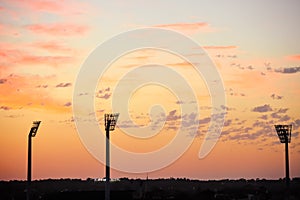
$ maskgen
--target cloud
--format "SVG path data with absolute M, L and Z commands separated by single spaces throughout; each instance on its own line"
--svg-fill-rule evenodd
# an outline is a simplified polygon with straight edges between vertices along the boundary
M 70 102 L 68 102 L 63 105 L 66 107 L 68 107 L 72 105 L 72 103 Z
M 204 118 L 199 120 L 199 124 L 201 124 L 201 125 L 209 123 L 211 120 L 211 118 L 209 117 Z
M 2 106 L 1 105 L 0 110 L 5 110 L 6 111 L 11 109 L 11 107 L 6 106 Z
M 272 111 L 272 109 L 269 104 L 264 104 L 266 105 L 254 107 L 252 110 L 254 112 L 267 112 Z
M 109 99 L 111 95 L 111 93 L 106 93 L 102 95 L 98 95 L 98 93 L 96 97 L 104 99 Z
M 47 85 L 39 85 L 35 87 L 39 88 L 47 88 L 49 86 Z
M 282 116 L 279 120 L 281 122 L 289 121 L 291 118 L 290 116 L 286 115 Z
M 30 31 L 37 34 L 42 34 L 56 36 L 81 36 L 85 34 L 88 30 L 89 29 L 87 26 L 83 25 L 72 24 L 64 23 L 58 23 L 54 24 L 36 24 L 26 25 L 25 28 Z
M 56 41 L 39 41 L 41 42 L 36 42 L 31 44 L 30 46 L 38 48 L 43 49 L 50 52 L 70 52 L 73 50 L 70 48 L 66 47 L 63 43 Z
M 207 50 L 211 49 L 218 50 L 227 50 L 239 48 L 236 46 L 231 45 L 233 46 L 204 46 L 203 48 Z
M 279 100 L 283 98 L 283 96 L 275 95 L 277 94 L 272 94 L 270 97 L 274 100 Z
M 184 104 L 184 102 L 180 100 L 179 100 L 174 103 L 178 104 Z
M 263 115 L 259 117 L 257 117 L 261 119 L 266 120 L 268 119 L 268 115 Z
M 0 84 L 3 84 L 7 82 L 7 79 L 0 79 Z
M 57 87 L 69 87 L 73 84 L 69 83 L 59 83 L 59 84 L 55 86 Z
M 232 119 L 227 119 L 229 120 L 225 120 L 224 125 L 224 127 L 229 126 L 232 124 Z
M 91 10 L 88 4 L 82 2 L 74 1 L 60 1 L 40 0 L 29 0 L 25 1 L 19 0 L 10 0 L 9 2 L 10 6 L 17 7 L 25 11 L 30 12 L 42 12 L 61 15 L 63 16 L 67 16 L 71 15 L 73 16 L 81 14 L 85 14 L 87 10 Z
M 275 69 L 275 72 L 287 74 L 290 74 L 300 72 L 300 67 L 287 67 L 289 68 L 285 68 Z
M 229 95 L 232 96 L 239 96 L 244 97 L 247 95 L 243 93 L 236 92 L 231 88 L 230 87 L 228 91 L 227 89 Z
M 247 69 L 252 70 L 254 69 L 252 65 L 249 65 L 248 67 L 247 65 Z
M 290 109 L 288 108 L 279 108 L 281 109 L 277 110 L 277 113 L 285 113 Z
M 101 94 L 105 92 L 109 92 L 110 91 L 110 87 L 107 88 L 103 89 L 102 89 L 97 92 L 100 94 Z
M 199 123 L 199 120 L 197 120 L 197 114 L 193 112 L 189 114 L 183 116 L 182 125 L 185 127 L 190 127 L 196 125 L 200 124 Z M 178 120 L 180 118 L 179 116 Z
M 171 110 L 173 111 L 170 111 L 166 118 L 166 121 L 175 121 L 181 118 L 181 116 L 180 115 L 176 115 L 176 110 Z
M 292 55 L 285 57 L 289 60 L 293 60 L 300 61 L 300 54 L 296 55 Z
M 293 130 L 294 128 L 295 130 L 299 128 L 300 126 L 300 119 L 295 120 L 292 124 L 293 126 Z
M 43 64 L 53 66 L 61 66 L 61 64 L 69 63 L 74 61 L 74 58 L 70 56 L 57 56 L 41 55 L 43 56 L 29 54 L 28 51 L 22 51 L 16 46 L 7 45 L 4 43 L 0 43 L 0 57 L 2 61 L 2 65 L 12 66 L 17 65 L 21 65 L 25 64 L 32 65 L 39 65 Z
M 42 63 L 45 64 L 53 66 L 58 66 L 63 63 L 67 63 L 71 61 L 72 59 L 71 57 L 67 56 L 42 56 L 29 55 L 25 56 L 20 59 L 20 63 L 29 64 L 34 64 L 38 65 Z
M 198 22 L 196 23 L 182 23 L 164 24 L 156 25 L 153 27 L 165 28 L 174 30 L 182 32 L 189 34 L 194 34 L 198 32 L 211 32 L 215 31 L 208 23 L 202 22 Z
M 290 116 L 286 115 L 281 115 L 284 114 L 290 109 L 286 108 L 281 108 L 272 113 L 271 114 L 270 116 L 274 119 L 278 120 L 278 122 L 283 122 L 288 121 L 292 118 Z
M 97 98 L 108 99 L 109 99 L 112 94 L 110 92 L 111 88 L 110 90 L 110 87 L 107 88 L 99 90 L 97 95 L 96 96 Z

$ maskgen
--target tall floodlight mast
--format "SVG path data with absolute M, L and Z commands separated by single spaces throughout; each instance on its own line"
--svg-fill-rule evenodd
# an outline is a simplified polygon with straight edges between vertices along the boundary
M 285 168 L 286 172 L 286 185 L 288 189 L 290 184 L 289 167 L 289 160 L 288 145 L 291 141 L 291 139 L 292 125 L 275 125 L 275 128 L 281 143 L 285 143 L 285 158 L 286 164 Z
M 31 151 L 32 147 L 32 137 L 35 137 L 37 133 L 37 131 L 41 122 L 42 121 L 33 121 L 33 122 L 32 126 L 28 135 L 28 157 L 27 178 L 27 195 L 26 193 L 27 200 L 31 199 L 30 198 L 31 186 L 31 173 L 32 155 Z
M 109 132 L 114 130 L 117 122 L 118 116 L 119 118 L 119 113 L 116 113 L 112 114 L 105 114 L 104 117 L 105 122 L 106 140 L 106 173 L 105 192 L 105 200 L 110 200 L 110 141 Z

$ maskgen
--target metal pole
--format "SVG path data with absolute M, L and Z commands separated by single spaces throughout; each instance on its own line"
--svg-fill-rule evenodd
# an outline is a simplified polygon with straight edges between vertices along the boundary
M 27 175 L 27 196 L 26 194 L 27 200 L 31 199 L 30 198 L 31 188 L 31 162 L 32 164 L 31 158 L 32 140 L 31 133 L 29 133 L 28 138 L 28 160 Z
M 285 143 L 285 152 L 286 168 L 286 185 L 288 189 L 290 184 L 289 168 L 289 160 L 288 145 L 288 139 L 286 136 L 285 140 L 286 138 Z
M 108 120 L 106 128 L 106 175 L 105 192 L 105 200 L 110 200 L 110 147 L 109 134 L 110 124 L 110 120 Z

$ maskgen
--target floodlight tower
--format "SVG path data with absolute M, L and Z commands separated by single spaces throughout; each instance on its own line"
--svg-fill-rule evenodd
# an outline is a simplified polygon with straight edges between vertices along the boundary
M 288 189 L 289 187 L 290 182 L 289 171 L 289 160 L 288 145 L 291 141 L 291 137 L 292 125 L 275 125 L 275 128 L 281 143 L 285 143 L 285 152 L 286 170 L 286 185 Z
M 104 117 L 105 122 L 106 140 L 106 174 L 105 193 L 105 200 L 110 200 L 110 141 L 109 132 L 114 130 L 116 125 L 117 120 L 119 116 L 119 113 L 116 113 L 112 114 L 105 114 Z
M 27 200 L 31 199 L 30 198 L 31 186 L 31 170 L 32 158 L 31 160 L 32 155 L 31 151 L 32 147 L 32 137 L 35 137 L 37 133 L 37 131 L 41 122 L 42 121 L 33 121 L 33 122 L 32 126 L 28 135 L 28 159 L 27 176 Z

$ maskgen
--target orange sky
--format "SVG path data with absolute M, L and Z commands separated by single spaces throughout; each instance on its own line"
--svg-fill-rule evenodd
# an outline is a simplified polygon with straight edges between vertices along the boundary
M 183 144 L 186 139 L 194 137 L 191 146 L 175 161 L 154 171 L 148 172 L 149 178 L 166 177 L 185 177 L 197 179 L 248 178 L 284 178 L 284 145 L 279 143 L 274 124 L 293 124 L 292 141 L 290 145 L 290 177 L 300 177 L 300 139 L 300 110 L 298 98 L 300 94 L 300 53 L 299 40 L 300 30 L 298 25 L 299 13 L 297 9 L 300 5 L 297 0 L 279 1 L 262 1 L 257 0 L 241 4 L 236 0 L 224 1 L 193 1 L 177 3 L 170 1 L 131 1 L 127 3 L 120 1 L 79 1 L 73 0 L 59 1 L 43 0 L 31 1 L 8 0 L 0 2 L 0 128 L 0 180 L 26 179 L 27 161 L 27 137 L 33 120 L 42 120 L 36 137 L 33 140 L 33 179 L 56 178 L 95 178 L 104 176 L 104 165 L 95 157 L 104 152 L 104 146 L 95 147 L 97 154 L 82 139 L 82 134 L 90 135 L 88 128 L 85 133 L 77 132 L 73 110 L 75 87 L 78 75 L 88 57 L 94 49 L 116 35 L 133 29 L 150 27 L 173 30 L 190 38 L 203 48 L 220 74 L 225 89 L 226 101 L 224 108 L 226 112 L 225 121 L 220 138 L 212 150 L 206 157 L 199 159 L 199 151 L 212 118 L 211 113 L 214 108 L 204 76 L 199 75 L 193 66 L 181 57 L 170 52 L 156 49 L 137 49 L 114 60 L 99 80 L 93 84 L 97 85 L 95 92 L 91 94 L 94 98 L 94 112 L 90 115 L 95 115 L 100 129 L 104 131 L 103 114 L 112 111 L 115 89 L 127 73 L 131 73 L 124 87 L 131 87 L 130 80 L 143 82 L 145 77 L 136 74 L 135 69 L 154 64 L 164 66 L 183 78 L 194 93 L 197 102 L 184 101 L 178 97 L 186 97 L 186 91 L 181 90 L 177 95 L 169 87 L 152 83 L 140 86 L 130 93 L 128 104 L 125 108 L 134 123 L 128 122 L 121 111 L 117 129 L 111 133 L 111 143 L 125 151 L 136 153 L 149 153 L 157 151 L 171 143 L 180 128 L 186 126 L 186 131 L 197 126 L 197 132 L 191 135 L 187 132 L 180 136 Z M 130 173 L 118 165 L 118 169 L 112 169 L 112 177 L 146 178 L 146 169 L 139 169 L 142 173 Z M 120 154 L 112 152 L 112 166 L 123 160 L 128 168 L 141 165 L 134 159 L 128 159 Z M 182 106 L 193 103 L 198 105 L 200 115 L 196 115 L 196 110 L 183 117 Z M 162 154 L 158 159 L 145 161 L 144 166 L 151 166 L 152 162 L 164 163 L 171 155 Z M 112 53 L 126 44 L 120 43 L 107 51 Z M 177 80 L 170 75 L 164 78 L 176 85 Z M 160 108 L 154 115 L 150 109 L 159 104 Z M 144 127 L 148 126 L 156 128 L 154 133 Z M 126 131 L 129 127 L 135 127 L 135 132 Z M 97 134 L 89 139 L 99 140 Z M 122 103 L 128 100 L 119 96 Z M 162 125 L 161 130 L 152 125 Z M 92 81 L 87 77 L 87 85 Z

